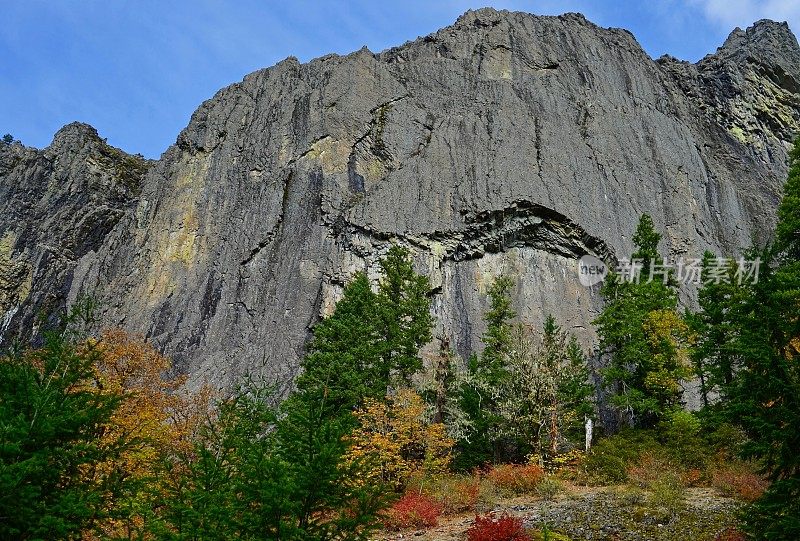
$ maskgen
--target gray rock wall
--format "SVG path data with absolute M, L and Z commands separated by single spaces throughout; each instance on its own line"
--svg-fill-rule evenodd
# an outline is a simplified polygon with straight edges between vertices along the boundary
M 313 323 L 330 310 L 353 271 L 364 269 L 375 275 L 377 258 L 395 241 L 412 248 L 418 268 L 431 277 L 438 336 L 447 335 L 463 356 L 478 346 L 487 285 L 502 271 L 517 280 L 516 304 L 522 318 L 538 326 L 549 312 L 590 346 L 595 338 L 590 323 L 601 305 L 597 290 L 584 288 L 577 280 L 577 259 L 588 252 L 611 262 L 630 254 L 632 234 L 640 213 L 649 212 L 665 235 L 663 250 L 672 257 L 699 257 L 705 249 L 736 255 L 753 240 L 764 243 L 772 227 L 787 166 L 787 149 L 800 124 L 800 48 L 787 26 L 763 20 L 745 32 L 737 29 L 718 51 L 694 65 L 671 58 L 650 59 L 627 30 L 600 28 L 576 14 L 544 17 L 486 9 L 465 14 L 451 27 L 376 55 L 365 49 L 346 56 L 331 55 L 302 64 L 293 58 L 249 75 L 202 104 L 176 142 L 147 170 L 136 190 L 108 203 L 93 243 L 74 258 L 66 279 L 58 274 L 1 300 L 12 329 L 27 321 L 8 313 L 23 299 L 50 288 L 66 290 L 69 300 L 89 291 L 101 300 L 102 322 L 145 334 L 198 382 L 205 378 L 223 386 L 247 370 L 261 370 L 289 386 Z M 31 161 L 2 170 L 1 187 L 21 182 L 44 154 L 72 154 L 58 139 L 46 151 L 21 150 Z M 0 238 L 23 227 L 50 237 L 51 225 L 27 215 L 20 220 L 0 219 Z M 87 178 L 90 159 L 76 155 L 69 179 Z M 92 214 L 94 202 L 71 198 L 68 204 Z M 0 205 L 15 206 L 20 195 L 3 191 Z M 58 211 L 65 203 L 51 203 L 45 216 Z M 693 291 L 685 290 L 682 298 L 691 304 Z
M 69 291 L 73 284 L 73 270 L 81 258 L 91 258 L 123 215 L 131 209 L 143 177 L 150 164 L 138 156 L 131 156 L 106 144 L 89 125 L 74 123 L 63 127 L 55 136 L 51 145 L 43 151 L 27 148 L 18 143 L 0 146 L 0 347 L 7 346 L 16 339 L 25 339 L 35 335 L 43 319 L 63 311 Z

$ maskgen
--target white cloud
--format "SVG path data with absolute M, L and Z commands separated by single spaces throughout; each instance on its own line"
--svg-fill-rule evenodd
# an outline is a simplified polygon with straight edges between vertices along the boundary
M 690 4 L 700 8 L 709 20 L 720 27 L 731 30 L 737 26 L 745 28 L 757 20 L 765 18 L 780 21 L 787 21 L 794 32 L 800 32 L 800 2 L 796 0 L 688 0 Z

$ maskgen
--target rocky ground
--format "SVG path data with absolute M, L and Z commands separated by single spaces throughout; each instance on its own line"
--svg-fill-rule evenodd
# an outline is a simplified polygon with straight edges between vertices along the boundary
M 734 499 L 721 496 L 711 489 L 703 488 L 688 489 L 682 502 L 654 502 L 652 494 L 627 487 L 601 487 L 591 488 L 571 486 L 551 501 L 535 497 L 521 497 L 499 502 L 492 510 L 499 514 L 504 512 L 521 518 L 528 529 L 539 531 L 545 526 L 562 535 L 550 537 L 555 541 L 595 541 L 712 541 L 722 532 L 735 525 L 735 513 L 740 504 Z M 464 540 L 474 516 L 465 514 L 440 519 L 438 526 L 427 530 L 396 532 L 379 536 L 380 541 L 396 541 L 413 538 L 422 541 Z

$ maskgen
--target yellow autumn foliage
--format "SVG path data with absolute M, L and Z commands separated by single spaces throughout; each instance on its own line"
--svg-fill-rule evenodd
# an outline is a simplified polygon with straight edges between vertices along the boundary
M 455 441 L 447 437 L 445 427 L 442 423 L 429 423 L 426 418 L 426 407 L 422 398 L 412 389 L 401 389 L 385 401 L 367 400 L 363 407 L 354 414 L 360 423 L 350 437 L 350 447 L 346 456 L 346 464 L 365 459 L 369 465 L 367 479 L 379 480 L 399 490 L 403 488 L 413 476 L 420 474 L 433 476 L 446 472 L 451 459 L 452 448 Z
M 800 356 L 800 337 L 795 337 L 790 340 L 789 345 L 787 349 L 787 359 L 794 359 Z
M 170 361 L 159 353 L 141 337 L 130 335 L 119 329 L 105 330 L 92 344 L 99 352 L 92 386 L 98 393 L 119 397 L 120 403 L 105 428 L 101 444 L 107 447 L 123 445 L 116 459 L 98 463 L 81 473 L 91 481 L 115 479 L 126 487 L 122 497 L 111 503 L 112 508 L 106 510 L 110 516 L 97 525 L 102 537 L 129 537 L 143 534 L 144 514 L 153 508 L 170 475 L 175 476 L 181 472 L 165 472 L 164 465 L 166 458 L 191 452 L 193 439 L 201 424 L 208 417 L 211 393 L 207 386 L 192 395 L 182 389 L 186 378 L 182 376 L 165 377 L 171 366 Z M 86 532 L 83 537 L 86 541 L 97 539 L 94 533 Z
M 645 386 L 654 394 L 665 397 L 673 397 L 678 396 L 680 389 L 680 381 L 689 378 L 692 374 L 689 356 L 691 347 L 696 339 L 692 335 L 687 324 L 675 310 L 656 310 L 649 313 L 644 321 L 643 326 L 650 348 L 651 353 L 650 368 L 644 382 Z

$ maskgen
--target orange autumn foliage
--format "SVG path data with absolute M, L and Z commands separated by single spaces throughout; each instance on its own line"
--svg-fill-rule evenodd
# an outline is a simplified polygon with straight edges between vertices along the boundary
M 544 477 L 544 471 L 542 467 L 537 464 L 526 464 L 522 465 L 514 464 L 500 464 L 490 468 L 485 476 L 498 488 L 502 491 L 515 495 L 519 495 L 533 492 Z
M 185 376 L 166 376 L 171 367 L 171 362 L 159 353 L 141 337 L 130 335 L 118 328 L 103 331 L 100 338 L 91 344 L 100 352 L 96 365 L 93 385 L 97 392 L 118 397 L 120 402 L 105 430 L 102 442 L 108 446 L 123 445 L 116 459 L 99 463 L 83 474 L 94 480 L 114 478 L 123 486 L 123 498 L 118 498 L 107 511 L 109 516 L 100 523 L 98 528 L 103 536 L 129 536 L 135 532 L 141 533 L 144 523 L 144 513 L 154 508 L 159 493 L 169 481 L 169 475 L 163 468 L 167 458 L 192 452 L 194 438 L 200 426 L 210 413 L 211 393 L 208 387 L 203 387 L 198 393 L 192 394 L 184 390 Z M 93 534 L 86 532 L 83 539 L 96 539 Z M 175 477 L 179 472 L 174 471 L 169 474 Z

